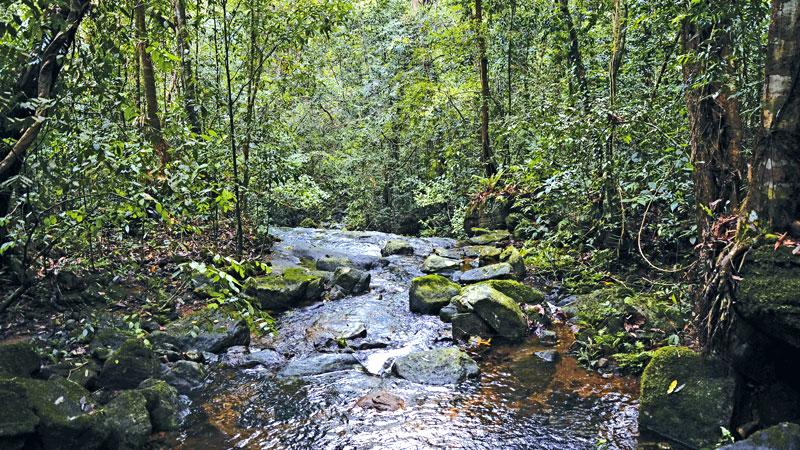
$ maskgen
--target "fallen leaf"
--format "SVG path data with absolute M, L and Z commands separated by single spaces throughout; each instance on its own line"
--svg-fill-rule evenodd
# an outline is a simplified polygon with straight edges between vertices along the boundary
M 677 393 L 684 389 L 686 385 L 687 384 L 683 383 L 674 390 L 673 393 Z
M 667 391 L 667 394 L 672 394 L 676 390 L 678 383 L 678 381 L 677 380 L 673 380 L 670 384 Z
M 58 405 L 64 402 L 64 396 L 61 396 L 57 398 L 54 403 L 56 405 Z

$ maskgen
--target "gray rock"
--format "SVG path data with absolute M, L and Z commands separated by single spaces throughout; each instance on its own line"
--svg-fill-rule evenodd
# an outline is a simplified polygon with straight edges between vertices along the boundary
M 800 450 L 800 425 L 793 423 L 782 423 L 757 432 L 745 440 L 729 445 L 720 448 L 720 450 Z
M 320 259 L 315 262 L 315 266 L 317 270 L 321 271 L 330 272 L 335 272 L 337 269 L 345 267 L 354 267 L 353 263 L 348 258 L 342 257 L 326 257 Z
M 291 361 L 278 375 L 285 377 L 298 376 L 309 376 L 345 370 L 350 370 L 360 364 L 353 354 L 333 353 L 331 354 L 322 354 L 314 356 L 297 358 Z
M 540 351 L 534 353 L 536 357 L 546 362 L 552 363 L 557 362 L 560 358 L 560 354 L 555 350 L 546 350 Z
M 472 312 L 454 314 L 452 318 L 452 327 L 453 339 L 459 341 L 467 340 L 473 336 L 484 338 L 488 338 L 493 337 L 496 333 L 487 323 L 476 314 Z
M 434 274 L 416 278 L 412 280 L 412 284 L 409 293 L 409 309 L 414 313 L 437 315 L 441 309 L 450 303 L 451 299 L 459 293 L 461 289 L 459 285 L 451 281 L 443 276 Z
M 450 273 L 460 268 L 462 260 L 447 258 L 434 254 L 426 258 L 423 264 L 422 271 L 426 273 Z
M 452 322 L 455 315 L 458 314 L 458 310 L 456 306 L 452 303 L 448 303 L 447 305 L 442 308 L 439 312 L 439 317 L 443 322 L 448 323 Z
M 335 271 L 333 279 L 334 285 L 341 289 L 341 292 L 345 295 L 359 295 L 368 292 L 371 280 L 371 276 L 368 272 L 353 268 L 347 267 L 341 267 Z
M 106 427 L 109 433 L 109 437 L 106 445 L 108 449 L 131 450 L 140 449 L 145 447 L 152 430 L 149 414 L 147 407 L 147 401 L 142 393 L 137 391 L 123 391 L 109 402 L 103 409 Z
M 154 353 L 141 341 L 134 338 L 124 342 L 121 347 L 106 360 L 97 377 L 97 384 L 108 389 L 131 389 L 136 387 L 143 381 L 158 374 L 158 361 Z
M 156 349 L 164 350 L 169 349 L 180 351 L 195 350 L 203 352 L 219 353 L 232 346 L 250 344 L 250 330 L 245 320 L 234 317 L 235 313 L 223 308 L 218 309 L 202 309 L 166 326 L 164 330 L 151 333 L 150 339 Z
M 514 278 L 515 274 L 514 268 L 508 263 L 499 263 L 468 270 L 460 275 L 459 280 L 463 283 L 473 283 L 496 279 L 509 279 Z
M 398 376 L 415 383 L 431 385 L 443 385 L 456 384 L 464 381 L 468 378 L 478 377 L 479 371 L 478 364 L 465 353 L 454 347 L 445 348 L 413 353 L 399 358 L 395 360 L 394 369 Z
M 187 394 L 203 386 L 208 373 L 202 364 L 191 361 L 183 360 L 177 362 L 162 366 L 162 376 L 165 381 L 176 389 L 180 394 Z
M 262 366 L 271 369 L 277 368 L 285 363 L 285 359 L 281 354 L 274 350 L 269 349 L 253 351 L 248 350 L 246 347 L 237 346 L 229 349 L 222 359 L 222 364 L 228 367 L 239 368 L 250 368 L 258 366 Z
M 494 246 L 482 245 L 465 246 L 463 248 L 465 256 L 472 258 L 478 258 L 481 264 L 484 265 L 498 262 L 502 251 L 498 248 Z
M 465 287 L 459 296 L 454 298 L 454 302 L 461 309 L 474 312 L 489 325 L 496 334 L 510 340 L 519 340 L 525 337 L 528 331 L 527 319 L 517 303 L 511 298 L 499 291 L 486 284 L 477 284 Z
M 381 256 L 400 255 L 414 255 L 414 249 L 408 242 L 401 240 L 389 240 L 384 246 L 381 252 Z
M 146 400 L 146 406 L 149 413 L 151 423 L 154 431 L 173 431 L 178 429 L 180 424 L 179 412 L 180 410 L 180 403 L 178 391 L 166 382 L 161 380 L 149 379 L 141 383 L 138 390 Z
M 462 260 L 461 259 L 465 256 L 465 252 L 463 248 L 446 248 L 438 247 L 434 249 L 434 253 L 437 255 L 445 258 Z
M 541 345 L 551 346 L 555 346 L 558 341 L 557 333 L 552 330 L 541 330 L 537 335 Z

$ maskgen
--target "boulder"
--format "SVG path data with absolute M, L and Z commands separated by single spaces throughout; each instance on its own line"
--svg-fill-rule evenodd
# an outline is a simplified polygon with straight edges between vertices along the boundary
M 496 334 L 510 340 L 519 340 L 525 337 L 528 331 L 528 321 L 517 303 L 510 297 L 486 284 L 477 284 L 465 287 L 459 296 L 455 297 L 453 301 L 461 310 L 473 312 L 486 322 Z
M 260 350 L 248 349 L 242 346 L 237 346 L 229 349 L 222 359 L 222 364 L 228 367 L 237 368 L 250 368 L 258 366 L 262 366 L 271 369 L 281 366 L 285 363 L 285 358 L 279 352 L 269 349 Z
M 494 246 L 482 245 L 475 245 L 463 247 L 464 255 L 470 258 L 478 258 L 481 265 L 496 263 L 500 261 L 501 249 Z
M 123 391 L 115 397 L 103 408 L 104 424 L 109 433 L 108 441 L 106 443 L 106 448 L 117 450 L 129 450 L 141 449 L 145 447 L 152 430 L 146 397 L 139 391 Z
M 444 348 L 412 353 L 401 357 L 394 361 L 394 369 L 398 376 L 414 383 L 430 385 L 443 385 L 456 384 L 464 381 L 468 378 L 478 377 L 479 369 L 477 363 L 464 352 L 454 347 Z
M 434 254 L 432 254 L 425 259 L 423 263 L 422 271 L 426 273 L 450 273 L 460 268 L 462 263 L 460 259 L 455 259 L 447 258 Z
M 506 230 L 494 230 L 483 234 L 471 237 L 468 242 L 473 245 L 496 245 L 508 242 L 511 237 L 511 233 Z
M 332 354 L 324 354 L 308 357 L 300 357 L 293 360 L 278 374 L 284 377 L 317 375 L 326 373 L 352 369 L 360 363 L 352 353 L 334 353 Z
M 33 345 L 27 342 L 15 342 L 0 345 L 0 375 L 28 377 L 40 369 L 41 363 L 41 358 L 33 346 Z
M 723 446 L 718 450 L 800 450 L 800 425 L 788 422 L 779 424 L 755 433 L 747 439 L 730 445 Z
M 316 269 L 320 271 L 330 272 L 334 272 L 338 269 L 344 267 L 354 267 L 353 262 L 345 257 L 325 257 L 316 261 L 315 264 Z
M 482 283 L 490 286 L 515 300 L 518 304 L 538 304 L 543 302 L 545 298 L 545 293 L 514 280 L 490 280 Z
M 0 410 L 0 448 L 17 449 L 21 449 L 25 447 L 25 442 L 34 432 L 39 422 L 39 418 L 34 412 L 32 406 L 23 393 L 11 386 L 5 385 L 0 388 L 0 402 L 3 406 Z
M 132 331 L 120 328 L 112 327 L 99 329 L 95 334 L 90 343 L 89 348 L 92 355 L 101 360 L 104 361 L 115 351 L 121 347 L 123 343 L 129 339 L 137 337 Z
M 322 277 L 312 275 L 300 268 L 286 269 L 282 275 L 268 275 L 263 277 L 251 278 L 245 282 L 244 290 L 246 294 L 255 298 L 258 302 L 260 308 L 273 311 L 283 311 L 309 303 L 321 300 L 323 285 Z
M 442 308 L 439 312 L 439 317 L 441 321 L 447 323 L 451 323 L 455 315 L 458 314 L 458 310 L 456 306 L 452 303 L 448 303 L 447 305 Z
M 460 286 L 443 276 L 434 274 L 416 278 L 412 280 L 412 284 L 409 293 L 409 307 L 412 312 L 434 315 L 438 314 L 441 309 L 450 303 L 450 300 L 460 292 Z
M 106 360 L 97 377 L 97 385 L 110 389 L 131 389 L 136 387 L 143 381 L 157 375 L 159 365 L 155 354 L 139 339 L 129 339 L 123 343 L 121 347 Z
M 434 254 L 446 258 L 452 259 L 456 259 L 460 260 L 465 256 L 465 252 L 463 248 L 446 248 L 438 247 L 434 249 Z
M 239 345 L 248 345 L 250 341 L 250 331 L 246 321 L 237 317 L 235 312 L 226 308 L 206 308 L 186 316 L 166 326 L 164 330 L 151 333 L 150 338 L 156 348 L 162 349 L 171 346 L 180 351 L 195 350 L 202 352 L 219 353 L 232 346 Z
M 375 390 L 362 397 L 356 401 L 356 406 L 366 409 L 373 409 L 379 411 L 394 411 L 405 408 L 405 399 L 385 390 L 380 390 Z
M 187 394 L 203 386 L 208 375 L 205 368 L 202 364 L 192 361 L 183 360 L 163 366 L 162 377 L 167 383 L 175 388 L 180 394 Z
M 174 431 L 178 429 L 180 424 L 179 419 L 180 403 L 178 391 L 166 382 L 161 380 L 149 379 L 141 383 L 138 390 L 144 397 L 146 401 L 146 405 L 152 427 L 154 431 Z
M 554 363 L 560 360 L 560 355 L 558 351 L 554 350 L 544 350 L 542 351 L 538 351 L 534 353 L 535 356 L 543 361 L 550 363 Z
M 32 379 L 15 378 L 10 380 L 0 381 L 0 391 L 11 391 L 17 394 L 16 399 L 20 409 L 9 409 L 11 405 L 5 404 L 3 410 L 14 415 L 20 421 L 13 426 L 18 430 L 28 430 L 35 420 L 29 415 L 30 410 L 37 416 L 36 435 L 43 448 L 50 449 L 96 449 L 102 447 L 108 436 L 108 430 L 105 425 L 103 413 L 92 408 L 91 395 L 87 390 L 63 378 L 55 378 L 47 381 Z M 9 419 L 5 418 L 0 421 L 8 423 Z
M 717 361 L 708 359 L 686 347 L 665 347 L 655 351 L 641 378 L 641 387 L 639 421 L 640 428 L 649 430 L 692 448 L 700 448 L 714 445 L 719 440 L 721 427 L 729 427 L 733 411 L 735 382 L 728 374 L 725 365 Z
M 359 295 L 368 292 L 371 280 L 371 276 L 369 272 L 363 271 L 358 269 L 347 267 L 341 267 L 334 272 L 333 282 L 334 286 L 338 287 L 341 293 L 346 296 L 349 295 Z
M 512 266 L 508 263 L 498 263 L 469 270 L 460 274 L 459 281 L 466 283 L 475 283 L 495 279 L 509 279 L 514 278 L 516 274 Z
M 457 313 L 452 316 L 452 327 L 453 339 L 457 341 L 462 341 L 467 340 L 473 336 L 484 338 L 488 338 L 492 337 L 497 333 L 479 316 L 471 311 L 464 313 Z
M 408 242 L 401 240 L 389 240 L 384 246 L 381 251 L 381 255 L 385 257 L 393 255 L 414 255 L 414 249 Z
M 743 319 L 765 334 L 800 349 L 800 257 L 792 253 L 792 248 L 784 247 L 774 250 L 772 245 L 764 245 L 752 250 L 748 255 L 742 271 L 734 307 Z
M 506 262 L 510 264 L 514 270 L 515 277 L 519 279 L 524 279 L 527 273 L 527 271 L 523 257 L 517 248 L 513 246 L 508 246 L 500 255 L 500 261 Z

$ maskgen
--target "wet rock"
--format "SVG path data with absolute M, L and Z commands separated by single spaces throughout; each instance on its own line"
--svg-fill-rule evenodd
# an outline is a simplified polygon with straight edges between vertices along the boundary
M 14 378 L 10 380 L 0 381 L 0 391 L 11 391 L 18 394 L 19 410 L 8 410 L 8 405 L 3 404 L 3 410 L 16 415 L 27 415 L 27 424 L 17 424 L 17 429 L 23 429 L 22 425 L 29 427 L 33 420 L 25 411 L 33 411 L 39 420 L 36 430 L 36 440 L 40 442 L 42 447 L 48 449 L 96 449 L 102 447 L 108 436 L 108 430 L 105 426 L 103 413 L 93 410 L 90 393 L 76 384 L 62 378 L 58 378 L 46 381 L 33 379 Z
M 398 376 L 415 383 L 431 385 L 441 385 L 456 384 L 462 382 L 468 378 L 478 377 L 479 371 L 478 364 L 465 353 L 454 347 L 445 348 L 413 353 L 399 358 L 395 360 L 394 369 Z
M 143 342 L 137 339 L 129 339 L 123 343 L 121 347 L 106 360 L 97 377 L 97 384 L 108 389 L 131 389 L 136 387 L 143 381 L 158 374 L 158 362 L 152 350 L 145 346 Z
M 109 435 L 106 447 L 110 449 L 139 449 L 144 448 L 152 430 L 147 405 L 147 401 L 142 393 L 137 391 L 123 391 L 109 402 L 103 409 L 104 423 Z
M 453 314 L 452 321 L 452 329 L 453 339 L 459 341 L 464 341 L 473 336 L 484 338 L 488 338 L 493 337 L 496 333 L 482 318 L 475 313 L 471 312 Z
M 461 289 L 459 285 L 440 275 L 427 275 L 422 277 L 418 277 L 412 280 L 412 284 L 409 293 L 409 309 L 413 312 L 433 315 L 438 314 L 441 309 L 450 303 L 451 299 L 459 293 Z
M 542 330 L 537 333 L 540 345 L 551 346 L 555 346 L 558 342 L 558 338 L 556 332 L 552 330 Z
M 461 309 L 475 313 L 489 325 L 496 334 L 510 340 L 519 340 L 525 337 L 528 331 L 527 319 L 517 303 L 511 298 L 499 291 L 486 284 L 477 284 L 465 287 L 459 296 L 454 298 L 454 302 Z
M 524 260 L 516 247 L 512 246 L 508 246 L 502 253 L 500 256 L 501 261 L 509 263 L 513 268 L 516 278 L 523 280 L 527 272 Z
M 463 283 L 475 283 L 495 279 L 510 279 L 514 277 L 515 273 L 513 267 L 508 263 L 498 263 L 469 270 L 461 274 L 458 280 Z
M 476 245 L 474 246 L 469 246 L 463 247 L 464 255 L 471 258 L 478 258 L 482 265 L 490 264 L 499 262 L 499 260 L 502 250 L 494 246 L 480 245 Z
M 350 295 L 359 295 L 368 292 L 371 280 L 371 276 L 369 272 L 363 271 L 358 269 L 347 267 L 341 267 L 334 272 L 333 282 L 336 287 L 340 288 L 342 293 L 347 296 Z
M 67 379 L 83 387 L 89 387 L 93 386 L 100 371 L 101 367 L 94 359 L 88 359 L 70 368 L 66 375 Z
M 733 378 L 727 375 L 727 368 L 719 362 L 707 359 L 685 347 L 664 347 L 654 352 L 653 358 L 642 375 L 641 386 L 639 423 L 641 427 L 695 448 L 711 446 L 720 438 L 720 427 L 729 427 L 733 408 L 735 382 Z M 675 389 L 669 389 L 675 381 Z
M 524 304 L 536 304 L 544 302 L 545 297 L 544 293 L 538 290 L 514 280 L 490 280 L 483 283 L 499 291 L 515 300 L 517 303 Z
M 316 269 L 320 271 L 331 272 L 335 272 L 337 269 L 345 267 L 354 267 L 353 262 L 347 258 L 343 257 L 325 257 L 316 261 L 315 264 Z
M 13 343 L 5 344 L 0 345 L 0 376 L 15 376 L 28 377 L 40 369 L 41 363 L 41 358 L 33 346 L 33 345 L 27 342 L 17 342 Z
M 457 270 L 461 265 L 461 260 L 456 259 L 447 258 L 434 254 L 426 258 L 423 263 L 422 271 L 426 273 L 448 273 Z
M 262 277 L 248 279 L 244 287 L 245 293 L 255 298 L 261 308 L 273 311 L 283 311 L 309 303 L 320 301 L 323 291 L 323 281 L 321 277 L 313 275 L 301 268 L 291 268 L 285 270 L 282 275 L 270 275 Z
M 0 387 L 0 402 L 3 406 L 0 410 L 0 448 L 17 449 L 21 449 L 25 447 L 25 442 L 34 432 L 39 422 L 39 418 L 34 412 L 32 406 L 23 393 L 11 386 L 6 385 Z
M 154 431 L 173 431 L 178 429 L 180 424 L 179 418 L 180 404 L 179 395 L 177 390 L 166 382 L 161 380 L 149 379 L 141 383 L 138 390 L 144 397 L 146 401 L 146 408 L 149 413 L 150 421 Z
M 258 366 L 262 366 L 271 369 L 277 368 L 285 363 L 285 359 L 281 354 L 274 350 L 268 349 L 251 351 L 245 347 L 237 346 L 229 349 L 222 359 L 222 364 L 228 367 L 239 368 L 250 368 Z
M 353 354 L 335 354 L 324 354 L 308 357 L 300 357 L 293 360 L 278 374 L 283 377 L 298 376 L 306 376 L 317 375 L 326 373 L 352 369 L 360 363 Z
M 362 397 L 356 401 L 356 406 L 366 409 L 372 409 L 380 411 L 394 411 L 405 408 L 405 399 L 385 390 L 375 390 Z
M 743 319 L 765 334 L 800 349 L 800 258 L 792 254 L 792 248 L 782 247 L 774 251 L 772 244 L 759 247 L 750 252 L 741 275 L 743 279 L 739 283 L 736 301 L 733 306 Z
M 150 339 L 156 349 L 163 350 L 181 351 L 194 350 L 202 352 L 219 353 L 232 346 L 250 344 L 250 330 L 245 320 L 235 317 L 235 313 L 224 308 L 214 309 L 206 308 L 186 316 L 181 319 L 166 326 L 164 330 L 151 333 Z
M 384 246 L 381 251 L 381 256 L 402 255 L 414 255 L 414 249 L 408 242 L 401 240 L 389 240 Z
M 439 312 L 439 317 L 443 322 L 448 323 L 452 322 L 455 315 L 458 314 L 458 310 L 456 306 L 452 303 L 448 303 L 447 305 L 442 308 Z
M 461 260 L 465 255 L 464 248 L 446 248 L 438 247 L 434 249 L 434 254 L 445 258 Z
M 170 385 L 176 388 L 177 391 L 182 394 L 187 394 L 203 386 L 208 373 L 202 364 L 191 361 L 184 360 L 162 366 L 162 378 Z
M 540 351 L 534 353 L 536 357 L 546 362 L 551 363 L 557 362 L 560 358 L 560 354 L 554 350 L 546 350 Z
M 800 425 L 788 422 L 779 424 L 755 433 L 747 439 L 727 446 L 720 447 L 720 450 L 800 450 Z
M 474 245 L 494 245 L 503 243 L 509 241 L 511 237 L 511 233 L 506 230 L 493 230 L 480 235 L 474 236 L 469 239 L 469 242 Z

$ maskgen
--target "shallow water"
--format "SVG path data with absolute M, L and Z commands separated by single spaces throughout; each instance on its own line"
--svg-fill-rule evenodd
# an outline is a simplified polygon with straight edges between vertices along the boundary
M 324 344 L 343 333 L 363 336 L 354 340 L 362 349 L 354 353 L 361 365 L 356 369 L 300 378 L 285 378 L 268 369 L 220 369 L 206 390 L 196 397 L 188 428 L 178 439 L 177 446 L 187 449 L 248 448 L 259 449 L 582 449 L 597 448 L 630 449 L 637 448 L 637 385 L 634 379 L 621 378 L 607 379 L 581 369 L 567 351 L 572 339 L 568 329 L 559 329 L 561 359 L 555 363 L 544 362 L 533 353 L 545 349 L 532 340 L 519 345 L 480 345 L 469 350 L 481 367 L 481 378 L 455 386 L 437 387 L 416 385 L 393 376 L 388 369 L 393 358 L 411 351 L 451 345 L 450 326 L 437 318 L 409 313 L 407 293 L 411 278 L 418 276 L 423 257 L 437 246 L 451 247 L 455 242 L 444 239 L 409 239 L 417 253 L 413 256 L 392 256 L 381 262 L 380 247 L 393 235 L 304 229 L 278 229 L 272 232 L 283 240 L 276 246 L 273 265 L 279 268 L 326 255 L 348 257 L 372 273 L 371 293 L 318 304 L 288 312 L 277 318 L 277 334 L 253 343 L 254 347 L 275 349 L 292 362 L 333 350 Z M 360 398 L 376 390 L 387 391 L 404 399 L 403 409 L 384 413 L 355 405 Z

